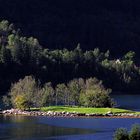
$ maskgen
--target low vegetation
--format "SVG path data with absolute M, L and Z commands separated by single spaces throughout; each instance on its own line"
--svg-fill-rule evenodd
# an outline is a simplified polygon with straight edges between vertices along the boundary
M 140 140 L 140 125 L 136 124 L 135 125 L 134 124 L 129 132 L 126 130 L 128 129 L 122 128 L 117 129 L 114 135 L 114 140 Z
M 47 112 L 48 111 L 54 111 L 61 112 L 65 111 L 66 112 L 72 112 L 83 113 L 92 114 L 90 113 L 104 114 L 108 112 L 117 113 L 133 113 L 133 111 L 123 109 L 113 108 L 92 108 L 78 107 L 74 107 L 60 106 L 52 106 L 48 107 L 44 107 L 39 110 Z

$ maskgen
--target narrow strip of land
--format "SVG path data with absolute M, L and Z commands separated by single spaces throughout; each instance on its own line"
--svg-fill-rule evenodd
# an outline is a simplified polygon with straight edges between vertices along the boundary
M 88 117 L 101 118 L 99 117 L 106 118 L 140 118 L 140 112 L 137 112 L 130 110 L 115 108 L 90 108 L 78 107 L 60 106 L 52 106 L 48 107 L 38 108 L 33 108 L 29 111 L 24 111 L 17 109 L 15 109 L 5 110 L 1 112 L 4 115 L 20 115 L 37 116 L 41 116 L 58 117 Z

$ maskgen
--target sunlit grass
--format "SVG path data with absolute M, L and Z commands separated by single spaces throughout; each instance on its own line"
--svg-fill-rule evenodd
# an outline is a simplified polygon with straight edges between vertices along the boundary
M 88 114 L 93 113 L 97 113 L 104 114 L 110 111 L 113 113 L 136 113 L 130 110 L 121 109 L 117 108 L 92 108 L 78 107 L 71 107 L 67 106 L 69 107 L 65 106 L 50 106 L 48 107 L 44 107 L 39 110 L 47 112 L 48 111 L 55 111 L 60 112 L 64 111 L 67 112 L 71 112 L 86 113 L 90 113 Z

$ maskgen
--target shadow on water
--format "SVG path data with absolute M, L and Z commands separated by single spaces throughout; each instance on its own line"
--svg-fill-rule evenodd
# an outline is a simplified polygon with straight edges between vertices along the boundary
M 0 116 L 0 140 L 94 140 L 92 139 L 99 140 L 105 140 L 103 139 L 111 140 L 114 132 L 117 128 L 124 127 L 128 129 L 129 130 L 132 124 L 136 123 L 140 123 L 140 119 L 135 118 L 135 119 L 116 119 L 95 118 L 63 118 L 43 117 L 35 117 L 15 116 L 11 116 L 3 117 L 5 116 Z
M 140 111 L 140 94 L 125 94 L 121 93 L 123 94 L 117 94 L 119 95 L 115 94 L 110 96 L 117 102 L 117 106 L 120 108 L 129 109 L 136 111 Z
M 0 139 L 5 140 L 11 139 L 9 140 L 33 140 L 41 140 L 46 139 L 48 140 L 48 138 L 51 139 L 57 139 L 55 138 L 59 136 L 76 135 L 84 135 L 88 134 L 95 133 L 95 131 L 88 129 L 73 128 L 61 127 L 54 126 L 43 123 L 40 123 L 38 117 L 31 117 L 15 116 L 9 117 L 11 116 L 0 116 Z

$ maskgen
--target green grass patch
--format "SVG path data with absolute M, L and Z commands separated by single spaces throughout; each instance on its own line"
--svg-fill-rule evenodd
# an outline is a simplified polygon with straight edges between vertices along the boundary
M 71 112 L 86 113 L 88 114 L 93 113 L 97 113 L 104 114 L 110 111 L 113 113 L 136 113 L 130 110 L 121 109 L 117 108 L 91 108 L 77 107 L 72 107 L 58 106 L 50 106 L 48 107 L 44 107 L 39 110 L 47 112 L 48 111 L 54 111 L 61 112 L 63 111 L 67 112 Z
M 133 113 L 139 115 L 140 113 L 140 112 L 135 112 Z

